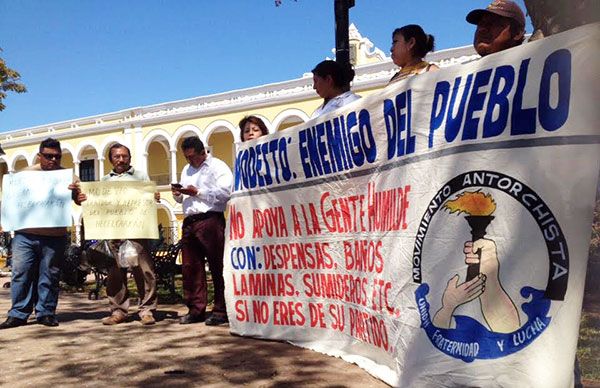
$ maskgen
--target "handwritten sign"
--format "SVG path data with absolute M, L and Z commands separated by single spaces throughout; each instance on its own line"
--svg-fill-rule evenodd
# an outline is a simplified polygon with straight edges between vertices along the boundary
M 224 260 L 225 290 L 232 333 L 286 341 L 353 361 L 390 385 L 404 387 L 427 386 L 572 386 L 593 206 L 600 163 L 598 89 L 591 86 L 597 78 L 599 51 L 592 46 L 600 36 L 599 24 L 593 24 L 461 65 L 407 79 L 306 123 L 255 140 L 237 144 L 234 190 L 230 204 Z
M 87 200 L 82 203 L 85 235 L 85 239 L 158 239 L 156 203 L 154 197 L 156 186 L 153 182 L 120 181 L 118 182 L 81 182 L 81 189 L 87 196 Z
M 48 171 L 24 171 L 14 174 L 6 175 L 3 180 L 2 189 L 1 223 L 4 231 L 13 231 L 28 228 L 53 227 L 66 227 L 72 225 L 72 206 L 71 191 L 67 188 L 73 179 L 71 170 L 67 169 Z

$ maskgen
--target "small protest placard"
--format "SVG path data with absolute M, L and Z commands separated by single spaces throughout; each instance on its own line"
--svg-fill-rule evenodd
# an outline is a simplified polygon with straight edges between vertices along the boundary
M 87 195 L 87 199 L 82 205 L 86 239 L 158 239 L 156 203 L 154 197 L 156 186 L 153 182 L 142 182 L 81 182 L 81 190 Z
M 72 225 L 71 191 L 67 188 L 72 181 L 72 170 L 67 169 L 47 171 L 24 171 L 14 174 L 6 175 L 3 180 L 2 189 L 1 222 L 4 231 L 13 231 L 28 228 L 53 227 L 66 227 Z

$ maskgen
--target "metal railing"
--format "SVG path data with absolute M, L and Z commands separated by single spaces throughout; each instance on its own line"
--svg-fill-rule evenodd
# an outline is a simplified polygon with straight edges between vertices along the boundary
M 149 175 L 151 181 L 155 182 L 157 186 L 166 185 L 170 184 L 171 179 L 169 173 L 166 173 L 162 174 L 153 174 Z

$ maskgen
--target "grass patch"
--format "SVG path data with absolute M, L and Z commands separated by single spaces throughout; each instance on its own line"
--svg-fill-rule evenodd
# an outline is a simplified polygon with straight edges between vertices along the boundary
M 175 294 L 173 294 L 168 290 L 160 286 L 157 291 L 158 303 L 163 304 L 183 304 L 183 287 L 182 274 L 175 275 Z M 87 294 L 96 288 L 96 283 L 92 280 L 88 280 L 80 287 L 74 287 L 62 282 L 60 284 L 62 292 L 73 293 L 83 293 Z M 139 296 L 135 281 L 132 277 L 128 277 L 128 281 L 129 299 L 137 299 Z M 207 272 L 208 294 L 209 312 L 214 300 L 214 288 L 211 275 Z M 104 285 L 100 290 L 99 295 L 99 299 L 103 299 L 107 297 L 106 292 L 106 288 Z
M 579 360 L 583 379 L 600 382 L 600 314 L 586 312 L 583 311 L 580 327 L 577 355 Z
M 592 227 L 591 243 L 590 244 L 583 309 L 580 325 L 579 339 L 577 353 L 583 378 L 589 382 L 600 384 L 600 287 L 598 287 L 597 281 L 600 277 L 600 198 L 598 198 L 594 212 Z

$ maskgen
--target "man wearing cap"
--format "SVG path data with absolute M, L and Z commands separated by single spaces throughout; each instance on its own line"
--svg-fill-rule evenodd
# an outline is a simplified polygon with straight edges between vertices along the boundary
M 514 2 L 510 0 L 495 0 L 485 9 L 477 9 L 470 12 L 466 18 L 467 22 L 477 25 L 473 45 L 478 54 L 483 57 L 487 55 L 502 51 L 522 44 L 524 40 L 525 28 L 525 17 L 523 12 L 519 6 Z

